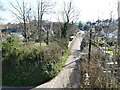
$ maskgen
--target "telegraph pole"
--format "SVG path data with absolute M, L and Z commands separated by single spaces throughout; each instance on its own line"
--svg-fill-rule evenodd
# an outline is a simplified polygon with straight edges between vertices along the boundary
M 90 71 L 89 72 L 90 68 L 89 70 L 90 65 L 91 55 L 91 51 L 92 39 L 91 41 L 92 35 L 92 30 L 91 25 L 90 23 L 90 27 L 89 40 L 89 46 L 88 59 L 88 71 L 85 76 L 85 85 L 88 85 L 89 87 L 90 83 L 89 77 Z
M 91 47 L 92 47 L 92 32 L 93 32 L 93 28 L 94 28 L 94 26 L 96 23 L 92 23 L 92 24 L 90 24 L 90 26 L 91 28 L 90 28 L 90 33 L 89 36 L 91 36 L 89 37 L 89 52 L 88 52 L 88 72 L 89 72 L 90 59 L 91 60 Z M 92 25 L 92 26 L 91 26 Z
M 91 58 L 91 42 L 92 44 L 91 40 L 92 34 L 92 29 L 90 27 L 90 36 L 89 43 L 89 47 L 88 60 L 88 65 L 89 65 Z
M 91 52 L 92 40 L 91 41 L 92 37 L 92 32 L 93 24 L 90 23 L 90 27 L 89 40 L 89 46 L 88 59 L 88 71 L 89 73 L 89 68 L 91 57 Z M 91 25 L 92 25 L 92 26 L 91 27 Z

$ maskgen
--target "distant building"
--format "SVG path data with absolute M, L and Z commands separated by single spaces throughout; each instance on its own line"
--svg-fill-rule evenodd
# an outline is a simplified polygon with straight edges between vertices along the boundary
M 7 34 L 8 35 L 21 37 L 19 38 L 23 39 L 24 37 L 24 32 L 21 30 L 14 29 L 8 28 L 10 29 L 1 29 L 0 31 L 1 33 L 6 35 Z
M 22 30 L 12 29 L 8 28 L 10 29 L 1 29 L 2 34 L 3 33 L 14 34 L 23 34 L 23 31 Z

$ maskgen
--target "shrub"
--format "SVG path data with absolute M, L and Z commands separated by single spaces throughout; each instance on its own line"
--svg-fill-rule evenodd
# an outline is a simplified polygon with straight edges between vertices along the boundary
M 65 50 L 68 49 L 68 40 L 63 38 L 59 39 L 55 39 L 55 42 L 57 42 L 61 48 Z
M 88 43 L 86 39 L 83 39 L 81 43 L 81 47 L 80 45 L 81 51 L 85 48 L 83 47 L 85 47 L 89 44 Z
M 105 64 L 106 56 L 103 52 L 102 54 L 102 50 L 101 52 L 100 49 L 96 47 L 92 47 L 91 54 L 91 59 L 88 64 L 88 56 L 82 56 L 81 59 L 82 59 L 80 65 L 79 63 L 79 68 L 81 76 L 80 76 L 81 78 L 80 83 L 80 87 L 83 88 L 87 88 L 85 87 L 93 89 L 96 88 L 106 88 L 104 89 L 111 88 L 118 88 L 118 84 L 116 82 L 117 80 L 115 75 L 111 73 L 109 73 L 107 72 L 108 70 L 112 70 L 112 68 L 110 68 Z M 91 85 L 86 85 L 84 84 L 85 80 L 86 76 L 85 78 L 85 73 L 88 73 L 90 77 L 89 76 L 90 84 Z M 105 69 L 107 71 L 105 72 L 103 72 Z
M 8 37 L 4 43 L 3 41 L 3 74 L 2 72 L 3 80 L 3 85 L 14 86 L 23 86 L 36 85 L 41 84 L 49 80 L 55 76 L 59 72 L 62 67 L 63 63 L 65 63 L 65 59 L 67 59 L 68 54 L 65 55 L 65 58 L 61 58 L 64 57 L 63 54 L 64 52 L 65 54 L 65 49 L 59 45 L 59 44 L 55 42 L 51 43 L 47 46 L 42 47 L 38 45 L 33 44 L 29 46 L 30 45 L 23 45 L 20 43 L 16 41 L 18 40 L 13 37 Z
M 2 44 L 2 56 L 5 63 L 11 66 L 19 63 L 21 51 L 21 45 L 22 45 L 19 41 L 18 43 L 18 39 L 14 37 L 7 37 L 6 39 Z

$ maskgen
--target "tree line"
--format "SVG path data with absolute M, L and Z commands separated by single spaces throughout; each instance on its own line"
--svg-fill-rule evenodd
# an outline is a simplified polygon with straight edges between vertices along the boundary
M 38 41 L 40 42 L 40 46 L 42 42 L 42 35 L 43 21 L 43 17 L 44 17 L 46 13 L 47 15 L 57 13 L 53 11 L 54 6 L 55 8 L 56 2 L 52 2 L 48 0 L 36 0 L 36 6 L 34 6 L 25 0 L 20 0 L 22 1 L 15 0 L 15 3 L 10 2 L 11 5 L 14 10 L 11 10 L 11 12 L 16 18 L 19 22 L 20 23 L 22 23 L 23 28 L 24 32 L 24 36 L 27 42 L 29 39 L 29 32 L 32 30 L 36 32 L 37 32 Z M 67 35 L 70 25 L 70 24 L 74 24 L 78 19 L 80 14 L 79 14 L 78 10 L 75 9 L 77 8 L 75 8 L 72 0 L 71 0 L 67 2 L 63 2 L 63 7 L 60 12 L 61 12 L 58 17 L 58 22 L 60 22 L 60 29 L 62 29 L 58 32 L 60 32 L 60 38 L 64 38 L 65 39 L 69 37 L 68 34 Z M 49 37 L 49 32 L 48 30 L 46 31 L 47 37 L 47 45 L 49 41 L 48 39 Z M 35 23 L 33 22 L 32 24 L 32 21 L 35 21 Z M 36 28 L 32 28 L 36 26 L 37 26 Z M 61 17 L 63 18 L 60 18 Z

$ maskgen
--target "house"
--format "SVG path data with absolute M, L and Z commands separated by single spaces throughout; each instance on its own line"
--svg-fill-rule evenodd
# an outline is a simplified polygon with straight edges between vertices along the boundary
M 0 31 L 1 33 L 6 35 L 7 34 L 8 35 L 21 37 L 19 38 L 23 39 L 24 37 L 24 32 L 21 30 L 13 29 L 10 28 L 6 29 L 1 29 Z

